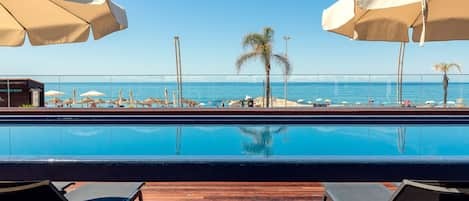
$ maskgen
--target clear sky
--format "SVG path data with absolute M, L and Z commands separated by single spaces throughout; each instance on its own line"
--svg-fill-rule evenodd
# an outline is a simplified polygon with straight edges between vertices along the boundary
M 178 34 L 181 38 L 183 70 L 185 74 L 211 73 L 236 73 L 234 65 L 236 59 L 243 51 L 240 43 L 244 34 L 251 32 L 259 32 L 266 26 L 270 26 L 276 30 L 275 52 L 284 53 L 283 35 L 289 35 L 293 38 L 290 42 L 289 52 L 294 74 L 353 73 L 395 73 L 399 45 L 395 43 L 371 42 L 357 42 L 323 31 L 321 27 L 321 12 L 336 0 L 114 0 L 127 9 L 129 21 L 129 29 L 113 34 L 101 40 L 78 44 L 32 47 L 28 45 L 18 48 L 0 47 L 1 73 L 12 74 L 50 74 L 54 75 L 67 74 L 175 74 L 175 66 L 173 37 Z M 415 44 L 411 44 L 406 55 L 405 73 L 433 73 L 431 65 L 440 62 L 458 62 L 464 66 L 469 63 L 468 42 L 428 43 L 422 48 Z M 262 65 L 258 63 L 250 63 L 241 73 L 263 73 Z M 275 68 L 273 73 L 280 73 L 279 68 Z

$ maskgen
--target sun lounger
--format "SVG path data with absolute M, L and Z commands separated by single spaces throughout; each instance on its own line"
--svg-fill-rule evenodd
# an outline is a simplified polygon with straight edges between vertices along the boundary
M 101 200 L 105 201 L 107 199 L 114 201 L 132 201 L 138 199 L 139 201 L 143 201 L 143 197 L 140 189 L 145 183 L 133 182 L 128 182 L 126 183 L 94 183 L 86 184 L 82 186 L 77 189 L 66 194 L 65 195 L 68 201 L 73 201 L 96 200 Z
M 66 192 L 66 189 L 71 186 L 75 184 L 74 182 L 52 182 L 52 183 L 55 187 L 57 189 L 63 194 L 67 193 Z
M 68 193 L 62 194 L 61 189 L 57 188 L 65 188 L 69 186 L 69 182 L 65 183 L 52 183 L 49 181 L 44 181 L 42 182 L 0 182 L 0 200 L 6 200 L 25 201 L 36 200 L 59 201 L 82 201 L 97 200 L 104 201 L 108 200 L 117 201 L 132 201 L 138 199 L 141 201 L 143 200 L 142 194 L 140 190 L 144 183 L 94 183 L 86 184 Z
M 58 189 L 48 181 L 44 181 L 42 182 L 0 182 L 0 200 L 7 200 L 24 201 L 37 200 L 58 201 L 67 201 L 66 199 Z
M 374 183 L 323 183 L 325 190 L 324 201 L 388 201 L 392 194 L 393 193 L 384 186 L 380 184 Z
M 325 193 L 324 200 L 341 201 L 458 201 L 469 200 L 469 183 L 462 183 L 426 182 L 424 183 L 405 180 L 394 193 L 390 191 L 381 184 L 351 183 L 325 183 L 324 185 L 326 189 Z

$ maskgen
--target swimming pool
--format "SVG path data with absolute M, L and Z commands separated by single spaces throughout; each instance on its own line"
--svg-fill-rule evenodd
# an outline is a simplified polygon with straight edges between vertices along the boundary
M 397 158 L 456 157 L 469 156 L 469 140 L 467 126 L 462 125 L 448 126 L 433 125 L 429 126 L 398 126 L 392 125 L 380 126 L 362 125 L 358 126 L 346 125 L 292 125 L 288 126 L 274 125 L 233 125 L 225 126 L 215 125 L 171 126 L 107 125 L 94 125 L 90 126 L 82 125 L 28 125 L 24 126 L 0 126 L 0 158 L 57 159 L 94 159 L 113 160 L 187 158 L 195 159 L 200 158 L 212 158 L 216 159 L 235 158 L 239 159 L 312 158 L 361 158 L 368 157 Z
M 469 180 L 469 148 L 468 125 L 294 125 L 125 125 L 55 125 L 40 124 L 36 125 L 0 125 L 0 177 L 4 180 L 38 180 L 49 179 L 53 180 L 96 181 L 398 181 L 402 179 Z
M 169 125 L 123 125 L 0 125 L 0 178 L 7 180 L 38 180 L 42 179 L 71 180 L 127 181 L 131 180 L 150 181 L 384 181 L 399 180 L 404 178 L 421 179 L 458 180 L 469 179 L 467 172 L 469 165 L 469 148 L 468 125 L 291 125 Z

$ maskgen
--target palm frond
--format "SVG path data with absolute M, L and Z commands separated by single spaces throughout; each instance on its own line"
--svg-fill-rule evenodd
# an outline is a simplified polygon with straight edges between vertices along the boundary
M 274 54 L 272 57 L 277 63 L 283 66 L 283 71 L 285 75 L 290 75 L 291 71 L 291 64 L 289 60 L 286 56 L 278 54 Z
M 460 65 L 456 63 L 450 63 L 452 64 L 448 64 L 448 72 L 451 68 L 455 67 L 453 68 L 457 68 L 455 69 L 460 73 L 462 73 L 462 69 L 461 65 Z
M 257 33 L 253 33 L 246 35 L 243 39 L 242 44 L 244 48 L 246 48 L 250 46 L 254 49 L 256 49 L 260 46 L 261 46 L 266 43 L 265 42 L 263 35 Z
M 454 63 L 440 63 L 433 66 L 433 69 L 438 72 L 448 73 L 452 68 L 457 68 L 455 69 L 459 72 L 462 72 L 462 68 L 461 65 Z
M 243 65 L 250 60 L 255 59 L 262 54 L 258 53 L 260 52 L 253 51 L 255 52 L 249 52 L 242 55 L 237 59 L 236 64 L 237 73 L 239 73 L 240 72 Z
M 265 35 L 263 35 L 266 40 L 266 43 L 270 43 L 273 42 L 273 39 L 275 32 L 271 27 L 266 27 L 265 29 L 264 27 L 264 32 L 263 34 Z

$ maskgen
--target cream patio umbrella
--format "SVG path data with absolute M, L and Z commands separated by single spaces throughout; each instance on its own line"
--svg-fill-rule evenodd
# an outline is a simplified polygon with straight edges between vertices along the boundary
M 402 79 L 405 44 L 410 41 L 409 30 L 412 30 L 412 41 L 419 42 L 421 46 L 427 41 L 436 41 L 465 40 L 469 39 L 469 12 L 466 11 L 469 6 L 469 1 L 465 0 L 361 0 L 340 0 L 324 11 L 322 25 L 325 30 L 349 37 L 354 40 L 381 41 L 401 42 L 398 63 L 398 102 L 402 103 Z
M 100 97 L 105 96 L 105 94 L 97 91 L 89 91 L 87 92 L 79 95 L 82 97 Z
M 121 7 L 110 0 L 0 0 L 0 46 L 19 46 L 23 45 L 27 34 L 30 42 L 33 46 L 42 45 L 82 42 L 88 41 L 91 28 L 93 31 L 93 35 L 96 40 L 116 31 L 122 30 L 127 28 L 128 24 L 125 10 Z
M 64 95 L 64 93 L 59 91 L 51 90 L 44 93 L 44 95 L 48 97 L 56 97 Z

